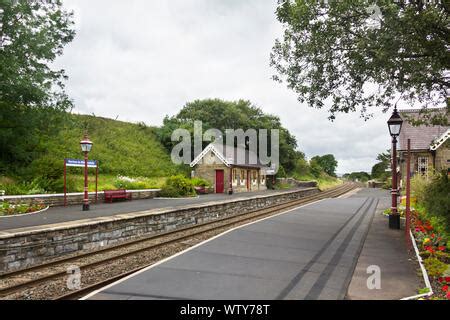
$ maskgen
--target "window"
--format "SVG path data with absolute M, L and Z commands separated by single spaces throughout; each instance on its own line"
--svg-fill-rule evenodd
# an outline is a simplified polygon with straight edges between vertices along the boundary
M 258 171 L 254 170 L 252 172 L 252 183 L 253 185 L 257 185 L 257 172 Z
M 427 176 L 428 172 L 428 157 L 418 157 L 418 173 L 422 174 L 423 175 Z
M 241 170 L 240 174 L 240 178 L 241 184 L 245 184 L 246 178 L 245 174 L 245 170 Z
M 233 179 L 232 183 L 233 185 L 237 185 L 238 181 L 237 180 L 237 169 L 232 169 L 232 173 Z

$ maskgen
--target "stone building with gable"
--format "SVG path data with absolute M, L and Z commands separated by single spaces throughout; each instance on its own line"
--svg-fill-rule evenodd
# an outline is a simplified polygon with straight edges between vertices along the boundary
M 404 121 L 400 134 L 398 152 L 400 168 L 400 174 L 403 181 L 406 176 L 407 152 L 407 140 L 410 139 L 411 157 L 411 175 L 420 174 L 427 176 L 429 172 L 434 170 L 439 172 L 446 171 L 449 173 L 450 165 L 450 126 L 424 126 L 426 125 L 414 126 L 405 119 L 412 118 L 418 118 L 420 109 L 410 109 L 408 110 L 398 110 Z
M 214 187 L 214 193 L 226 193 L 243 192 L 263 190 L 267 190 L 266 183 L 267 177 L 274 174 L 274 170 L 267 166 L 261 164 L 256 154 L 244 148 L 237 148 L 227 145 L 222 145 L 211 143 L 189 164 L 193 169 L 192 176 L 202 178 L 210 182 Z

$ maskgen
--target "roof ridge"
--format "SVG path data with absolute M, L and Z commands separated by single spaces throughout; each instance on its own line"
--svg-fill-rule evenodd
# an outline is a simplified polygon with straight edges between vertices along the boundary
M 446 107 L 440 107 L 438 108 L 429 108 L 423 109 L 425 108 L 413 109 L 399 109 L 398 112 L 401 113 L 418 113 L 424 110 L 431 111 L 436 111 L 445 110 L 448 108 Z

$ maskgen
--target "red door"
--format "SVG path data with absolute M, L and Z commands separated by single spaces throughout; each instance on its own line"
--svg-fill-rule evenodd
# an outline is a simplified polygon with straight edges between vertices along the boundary
M 224 191 L 224 170 L 216 170 L 216 177 L 215 181 L 216 187 L 215 186 L 216 193 L 223 193 Z

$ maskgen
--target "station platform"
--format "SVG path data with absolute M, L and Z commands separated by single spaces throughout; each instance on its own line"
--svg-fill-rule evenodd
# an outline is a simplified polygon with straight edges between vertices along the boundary
M 90 211 L 82 211 L 81 205 L 73 205 L 65 207 L 60 206 L 56 207 L 51 207 L 46 211 L 40 213 L 0 217 L 0 232 L 18 229 L 29 229 L 33 227 L 42 227 L 49 225 L 71 222 L 76 225 L 77 221 L 84 221 L 87 219 L 93 219 L 123 214 L 163 208 L 172 209 L 184 207 L 189 205 L 202 204 L 231 200 L 244 199 L 264 195 L 278 194 L 284 192 L 279 190 L 267 190 L 251 192 L 235 193 L 231 195 L 225 194 L 208 194 L 190 198 L 160 198 L 144 199 L 128 201 L 119 201 L 112 203 L 104 203 L 90 204 Z M 293 191 L 298 189 L 289 189 L 288 191 Z
M 109 299 L 230 299 L 240 300 L 253 299 L 271 300 L 276 299 L 344 299 L 380 198 L 389 196 L 386 191 L 377 189 L 363 189 L 347 197 L 327 199 L 299 207 L 277 215 L 230 230 L 101 289 L 83 298 L 92 300 Z

